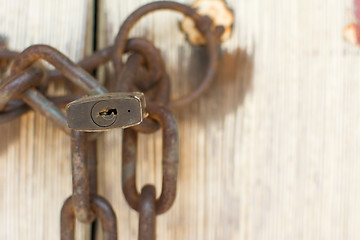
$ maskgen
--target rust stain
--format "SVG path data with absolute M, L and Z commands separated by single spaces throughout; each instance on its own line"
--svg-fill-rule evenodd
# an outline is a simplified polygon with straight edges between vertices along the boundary
M 182 110 L 176 114 L 180 126 L 182 127 L 183 123 L 191 121 L 208 122 L 213 122 L 222 121 L 226 115 L 236 111 L 241 106 L 252 89 L 253 83 L 254 61 L 254 53 L 255 49 L 250 53 L 239 48 L 232 51 L 224 51 L 220 54 L 219 65 L 214 83 L 207 93 L 202 97 L 201 101 L 195 103 L 190 107 Z M 184 71 L 179 73 L 179 79 L 187 79 L 187 83 L 181 82 L 173 82 L 173 85 L 178 88 L 182 84 L 186 84 L 185 91 L 196 87 L 199 83 L 200 79 L 203 75 L 206 68 L 206 52 L 204 48 L 198 47 L 193 47 L 189 63 L 185 67 L 180 66 Z M 186 182 L 186 178 L 181 180 Z M 179 61 L 182 62 L 182 57 Z
M 223 52 L 220 61 L 216 80 L 215 81 L 215 86 L 211 89 L 211 93 L 210 98 L 217 99 L 217 101 L 224 101 L 221 103 L 224 107 L 222 113 L 218 116 L 221 117 L 228 113 L 236 110 L 238 106 L 243 104 L 246 96 L 252 89 L 254 63 L 253 54 L 250 54 L 243 50 L 239 48 L 232 52 Z M 218 96 L 224 96 L 229 94 L 233 95 L 232 96 L 232 100 L 226 101 Z
M 356 23 L 352 23 L 345 27 L 345 28 L 343 32 L 344 38 L 346 41 L 354 45 L 360 45 L 360 40 L 359 27 Z
M 213 27 L 221 26 L 225 30 L 221 33 L 220 40 L 225 41 L 231 37 L 232 25 L 234 21 L 234 17 L 233 13 L 226 4 L 223 0 L 197 0 L 190 6 L 196 9 L 199 14 L 205 16 L 205 15 L 209 17 L 213 20 Z M 195 25 L 194 21 L 190 17 L 185 17 L 181 24 L 181 28 L 187 35 L 188 39 L 192 44 L 197 45 L 203 45 L 206 41 L 202 34 L 198 30 Z
M 351 18 L 353 19 L 350 24 L 349 24 L 344 28 L 343 33 L 344 40 L 354 45 L 359 46 L 360 46 L 360 29 L 359 25 L 360 21 L 360 0 L 354 0 L 353 3 L 353 8 L 351 12 Z

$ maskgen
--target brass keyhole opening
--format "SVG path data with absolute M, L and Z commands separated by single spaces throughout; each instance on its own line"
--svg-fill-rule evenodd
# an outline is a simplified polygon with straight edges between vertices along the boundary
M 104 110 L 99 112 L 99 115 L 105 119 L 108 120 L 114 119 L 112 118 L 116 117 L 117 113 L 117 109 L 104 109 Z

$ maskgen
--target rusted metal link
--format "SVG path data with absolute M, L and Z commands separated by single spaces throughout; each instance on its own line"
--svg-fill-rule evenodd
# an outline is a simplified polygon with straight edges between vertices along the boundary
M 45 76 L 44 72 L 35 67 L 31 67 L 24 70 L 24 71 L 17 74 L 13 74 L 2 80 L 2 83 L 0 87 L 0 111 L 0 123 L 6 122 L 18 117 L 29 110 L 28 106 L 23 104 L 25 103 L 21 101 L 8 100 L 18 96 L 26 90 L 31 87 L 39 86 L 40 84 L 44 84 Z M 61 110 L 54 108 L 52 103 L 46 100 L 45 96 L 33 88 L 30 94 L 30 92 L 19 97 L 26 98 L 26 101 L 35 109 L 41 110 L 40 112 L 49 117 L 62 129 L 66 132 L 70 133 L 67 127 L 65 117 Z M 19 57 L 19 53 L 10 51 L 6 49 L 0 51 L 0 59 L 9 59 L 13 60 Z M 75 99 L 73 95 L 62 96 L 63 100 L 68 99 L 66 103 Z M 51 73 L 55 72 L 62 76 L 62 73 L 57 70 L 49 72 Z M 41 100 L 42 98 L 46 101 L 42 105 Z M 55 100 L 54 98 L 49 100 Z
M 75 213 L 78 220 L 85 223 L 91 223 L 94 219 L 94 215 L 91 209 L 90 188 L 88 167 L 87 158 L 87 144 L 86 133 L 73 130 L 71 132 L 71 143 L 72 165 L 73 194 L 72 200 Z
M 100 94 L 107 93 L 107 90 L 88 73 L 78 66 L 57 50 L 47 45 L 34 45 L 27 48 L 14 59 L 14 63 L 11 70 L 11 75 L 7 78 L 13 78 L 13 75 L 19 74 L 39 59 L 44 59 L 58 69 L 76 85 L 89 94 Z M 67 126 L 67 121 L 64 113 L 44 96 L 44 95 L 34 88 L 23 91 L 22 96 L 24 101 L 33 108 L 49 118 L 63 130 L 69 134 L 70 132 Z M 32 74 L 26 79 L 30 82 Z M 6 78 L 3 82 L 10 82 Z
M 134 53 L 128 59 L 125 65 L 124 69 L 125 70 L 121 72 L 121 76 L 117 78 L 122 80 L 118 82 L 117 90 L 122 91 L 136 91 L 138 90 L 135 85 L 136 78 L 136 74 L 141 66 L 142 61 L 142 57 L 140 54 Z M 155 100 L 159 100 L 161 103 L 166 101 L 169 95 L 170 90 L 169 86 L 169 82 L 166 78 L 167 74 L 165 73 L 161 81 L 156 84 L 157 90 L 156 93 Z M 139 132 L 148 133 L 152 133 L 156 131 L 160 128 L 160 125 L 156 122 L 149 118 L 145 118 L 141 124 L 134 126 L 134 129 Z M 147 96 L 147 101 L 151 100 Z M 143 83 L 144 82 L 149 79 L 144 79 Z
M 11 51 L 6 49 L 6 44 L 0 41 L 0 74 L 3 74 L 7 70 L 10 63 L 16 56 L 17 54 L 17 52 Z
M 125 52 L 133 52 L 139 54 L 142 58 L 137 59 L 138 62 L 145 65 L 148 70 L 148 75 L 147 73 L 146 81 L 137 82 L 133 82 L 138 84 L 136 85 L 142 89 L 140 90 L 148 89 L 159 81 L 162 77 L 165 71 L 165 70 L 161 55 L 158 49 L 149 41 L 143 38 L 133 38 L 126 41 Z M 110 82 L 109 84 L 112 90 L 115 87 L 118 91 L 123 89 L 119 89 L 119 84 L 125 80 L 122 75 L 116 75 L 117 77 L 115 83 Z
M 138 240 L 152 240 L 156 239 L 156 213 L 155 200 L 156 196 L 155 187 L 152 185 L 146 185 L 142 188 L 141 192 L 139 212 L 139 227 Z
M 162 128 L 163 136 L 163 140 L 162 169 L 163 173 L 162 184 L 162 189 L 160 197 L 156 201 L 156 213 L 159 214 L 166 212 L 171 206 L 176 196 L 176 187 L 178 167 L 178 131 L 176 122 L 170 111 L 166 107 L 153 103 L 151 103 L 146 107 L 150 117 L 159 122 Z M 129 128 L 124 130 L 123 137 L 122 169 L 122 186 L 125 197 L 128 203 L 134 210 L 139 211 L 140 195 L 136 188 L 136 171 L 137 149 L 137 134 L 133 129 Z
M 144 83 L 148 85 L 154 84 L 157 81 L 162 77 L 162 69 L 158 63 L 161 61 L 161 57 L 158 51 L 151 42 L 144 38 L 131 38 L 126 41 L 125 53 L 130 52 L 135 52 L 140 54 L 144 57 L 146 66 L 147 65 L 150 72 L 148 82 L 151 83 Z M 111 60 L 114 49 L 112 45 L 108 47 L 103 49 L 95 52 L 91 55 L 78 62 L 78 65 L 86 71 L 90 72 L 94 70 L 100 66 Z M 62 72 L 58 70 L 51 70 L 48 74 L 49 81 L 59 81 L 67 79 Z M 0 58 L 1 60 L 3 51 L 5 56 L 8 50 L 0 50 Z M 12 51 L 12 59 L 16 55 Z
M 137 53 L 133 53 L 135 54 L 130 55 L 124 67 L 124 71 L 122 71 L 120 76 L 116 78 L 119 79 L 116 84 L 116 91 L 123 92 L 130 92 L 139 90 L 133 85 L 136 80 L 135 80 L 137 76 L 136 76 L 139 69 L 140 68 L 143 61 L 143 57 L 139 54 Z
M 18 53 L 5 50 L 0 50 L 0 58 L 4 57 L 4 59 L 15 59 L 14 65 L 18 65 L 12 71 L 18 71 L 30 65 L 38 59 L 44 59 L 62 71 L 54 70 L 49 72 L 47 77 L 48 81 L 62 80 L 68 78 L 78 85 L 85 81 L 85 85 L 90 83 L 89 88 L 83 86 L 82 89 L 89 93 L 89 89 L 93 86 L 94 79 L 90 80 L 92 77 L 83 70 L 91 71 L 110 60 L 113 53 L 113 47 L 109 47 L 99 51 L 79 62 L 79 66 L 75 65 L 67 58 L 55 49 L 45 45 L 34 45 L 25 50 L 23 53 Z M 133 38 L 127 40 L 125 52 L 135 52 L 141 54 L 144 60 L 144 63 L 149 67 L 149 73 L 147 81 L 148 82 L 143 85 L 148 86 L 158 83 L 160 78 L 164 75 L 163 64 L 159 51 L 155 48 L 151 42 L 143 38 Z M 38 83 L 39 79 L 35 75 L 34 70 L 26 70 L 31 72 L 28 75 L 24 76 L 20 74 L 24 86 L 20 90 L 24 90 L 25 86 L 31 86 Z M 24 113 L 26 108 L 22 108 L 17 111 L 13 111 L 9 114 L 5 113 L 0 113 L 0 122 L 5 122 L 19 116 Z M 59 116 L 61 116 L 60 111 L 56 111 L 58 116 L 56 117 L 52 116 L 52 120 L 58 123 L 62 129 L 66 131 L 66 125 L 64 125 L 64 118 L 58 119 Z M 2 99 L 1 105 L 5 105 L 13 95 L 18 94 L 20 91 L 13 89 L 11 94 L 7 93 L 6 98 Z M 5 79 L 2 82 L 10 82 L 18 82 L 17 77 L 12 75 Z M 103 90 L 97 91 L 93 91 L 101 94 Z M 100 87 L 96 82 L 95 88 Z M 30 99 L 29 102 L 37 102 Z M 35 95 L 39 96 L 40 92 Z M 81 81 L 77 81 L 77 79 L 81 79 Z M 35 108 L 42 106 L 34 106 Z M 48 110 L 55 111 L 50 109 Z
M 32 45 L 26 49 L 15 58 L 11 71 L 11 74 L 19 73 L 27 68 L 37 61 L 41 59 L 46 61 L 51 64 L 57 69 L 63 73 L 65 77 L 66 77 L 85 92 L 91 95 L 94 94 L 103 94 L 108 92 L 102 85 L 87 72 L 79 66 L 75 64 L 68 58 L 60 52 L 54 48 L 47 45 Z
M 2 124 L 13 120 L 19 117 L 30 110 L 30 108 L 28 105 L 24 105 L 22 101 L 16 100 L 11 100 L 7 105 L 4 112 L 0 112 L 0 124 Z M 51 97 L 49 98 L 50 102 L 53 102 L 56 106 L 61 107 L 63 107 L 68 103 L 77 99 L 81 97 L 81 95 L 66 95 L 68 96 Z
M 110 204 L 106 199 L 95 194 L 92 198 L 91 206 L 97 217 L 100 219 L 103 233 L 103 240 L 117 240 L 117 224 L 116 217 L 115 213 Z M 73 206 L 73 201 L 71 196 L 64 203 L 61 212 L 61 240 L 74 240 L 75 238 L 74 233 L 75 235 L 75 214 Z
M 28 105 L 24 105 L 22 101 L 16 100 L 11 100 L 7 105 L 4 112 L 0 112 L 0 124 L 2 124 L 13 120 L 19 117 L 30 110 L 30 108 Z M 76 99 L 80 98 L 82 96 L 76 95 L 67 95 L 69 96 L 51 97 L 49 98 L 50 102 L 53 102 L 56 106 L 60 107 L 64 107 L 67 103 L 75 100 Z
M 168 74 L 165 73 L 163 77 L 159 83 L 155 85 L 156 90 L 154 93 L 155 96 L 152 98 L 147 96 L 147 101 L 149 102 L 153 102 L 157 104 L 166 106 L 168 104 L 170 95 L 170 82 Z M 142 123 L 133 127 L 134 130 L 138 132 L 148 134 L 153 133 L 159 130 L 160 129 L 160 125 L 158 122 L 151 118 L 146 118 Z
M 7 60 L 11 60 L 15 59 L 18 54 L 18 52 L 7 50 L 9 49 L 1 49 L 0 52 L 0 59 Z
M 130 15 L 123 23 L 119 31 L 114 44 L 115 51 L 113 55 L 113 59 L 116 75 L 120 76 L 123 69 L 123 65 L 122 56 L 125 49 L 126 43 L 130 30 L 140 18 L 149 13 L 156 10 L 164 9 L 177 11 L 193 19 L 197 28 L 206 38 L 206 47 L 209 59 L 208 61 L 206 73 L 202 82 L 198 88 L 186 96 L 179 98 L 181 99 L 170 101 L 169 107 L 173 109 L 182 107 L 190 103 L 196 99 L 209 88 L 215 76 L 218 63 L 218 47 L 216 37 L 216 32 L 211 28 L 212 22 L 208 17 L 199 15 L 195 10 L 188 6 L 176 2 L 166 1 L 160 1 L 158 2 L 150 3 L 139 8 Z
M 160 81 L 165 72 L 165 67 L 159 50 L 155 47 L 153 43 L 149 41 L 144 38 L 132 38 L 137 41 L 129 42 L 127 40 L 127 45 L 125 48 L 125 52 L 131 51 L 140 54 L 143 58 L 143 64 L 145 64 L 148 71 L 147 78 L 146 76 L 146 81 L 136 82 L 138 87 L 142 90 L 148 89 L 155 84 Z M 118 81 L 123 81 L 122 79 L 118 79 Z
M 153 101 L 165 105 L 169 102 L 170 88 L 170 84 L 169 77 L 165 70 L 165 66 L 162 60 L 160 53 L 152 44 L 148 42 L 143 40 L 145 42 L 138 46 L 138 51 L 143 48 L 148 49 L 148 54 L 142 52 L 143 55 L 136 53 L 132 54 L 128 59 L 125 65 L 123 70 L 119 73 L 116 90 L 119 91 L 145 91 L 146 96 L 148 101 Z M 152 63 L 158 66 L 159 76 L 161 76 L 161 79 L 153 78 L 151 72 L 155 72 L 152 68 L 148 69 L 149 72 L 145 78 L 138 80 L 136 73 L 138 72 L 140 68 L 144 61 L 143 56 L 149 56 L 150 53 L 152 53 Z M 136 131 L 144 133 L 152 133 L 158 130 L 160 126 L 157 122 L 147 117 L 142 123 L 133 127 Z M 155 87 L 154 93 L 155 97 L 151 97 L 146 93 L 154 87 Z M 150 59 L 144 59 L 148 62 Z
M 150 89 L 156 84 L 160 84 L 165 74 L 166 76 L 165 66 L 160 53 L 155 47 L 152 43 L 145 39 L 141 38 L 135 38 L 131 41 L 127 41 L 125 52 L 131 51 L 135 52 L 128 58 L 123 70 L 120 75 L 116 77 L 117 80 L 115 89 L 118 91 L 140 91 L 145 92 Z M 142 65 L 146 65 L 147 73 L 145 77 L 141 79 L 137 79 L 137 73 Z M 162 93 L 158 91 L 156 92 L 161 95 Z
M 110 46 L 108 47 L 103 49 L 95 52 L 91 55 L 85 58 L 78 62 L 78 65 L 85 70 L 85 71 L 90 72 L 109 61 L 113 52 L 113 48 L 114 47 Z M 11 51 L 7 49 L 1 49 L 0 52 L 0 59 L 3 60 L 13 60 L 20 54 L 19 52 Z M 66 80 L 66 78 L 61 71 L 60 71 L 56 69 L 48 72 L 48 77 L 49 81 L 59 81 Z
M 47 98 L 57 106 L 60 108 L 64 108 L 68 103 L 78 99 L 84 97 L 84 95 L 72 94 L 67 94 L 69 95 L 59 96 L 47 96 Z M 0 112 L 0 114 L 2 113 L 6 113 L 6 111 L 16 110 L 18 108 L 23 107 L 27 107 L 27 105 L 24 105 L 22 100 L 18 99 L 14 99 L 10 101 L 9 101 L 5 108 L 4 109 L 3 108 L 4 112 Z
M 38 60 L 42 59 L 47 61 L 59 70 L 69 79 L 83 90 L 89 94 L 102 94 L 108 91 L 88 73 L 78 66 L 57 50 L 47 45 L 33 45 L 26 49 L 15 58 L 11 73 L 15 75 L 28 67 Z M 55 123 L 68 134 L 70 132 L 67 126 L 67 121 L 63 112 L 43 96 L 40 92 L 35 89 L 30 89 L 23 92 L 24 101 L 33 108 L 39 111 L 50 119 Z
M 120 80 L 116 82 L 116 86 L 115 91 L 124 92 L 134 92 L 138 91 L 134 84 L 135 80 L 137 76 L 137 73 L 139 70 L 143 61 L 143 57 L 139 54 L 135 53 L 130 55 L 124 67 L 124 71 L 116 78 Z
M 113 47 L 111 46 L 95 52 L 91 55 L 85 58 L 78 62 L 78 65 L 85 70 L 85 71 L 90 72 L 109 61 L 113 52 Z M 51 70 L 53 71 L 49 71 L 48 77 L 50 82 L 53 81 L 62 81 L 66 79 L 66 78 L 61 71 L 57 70 Z
M 157 122 L 150 118 L 145 118 L 143 122 L 138 125 L 132 127 L 132 129 L 136 131 L 137 132 L 148 134 L 154 133 L 160 129 L 160 125 Z
M 27 90 L 22 94 L 22 98 L 28 105 L 48 118 L 67 134 L 70 134 L 70 130 L 67 126 L 67 121 L 64 113 L 52 102 L 47 99 L 44 95 L 34 88 L 32 88 Z
M 22 93 L 29 88 L 35 87 L 41 84 L 44 79 L 44 71 L 39 68 L 32 67 L 34 68 L 29 68 L 24 71 L 14 75 L 12 75 L 0 83 L 0 111 L 3 110 L 10 99 L 17 97 Z
M 139 70 L 141 68 L 140 59 L 141 56 L 137 54 L 134 54 L 129 57 L 123 69 L 125 70 L 120 73 L 125 77 L 118 78 L 123 80 L 121 82 L 126 81 L 129 87 L 125 90 L 119 89 L 117 90 L 124 91 L 140 91 L 144 93 L 148 102 L 155 102 L 162 105 L 166 105 L 169 103 L 170 91 L 170 82 L 169 75 L 165 72 L 165 67 L 161 61 L 163 68 L 163 76 L 159 81 L 154 84 L 147 86 L 146 85 L 149 79 L 147 76 L 143 76 L 139 77 L 135 75 Z
M 135 52 L 139 53 L 144 57 L 149 70 L 151 72 L 149 80 L 155 80 L 161 78 L 162 74 L 161 69 L 157 63 L 162 59 L 159 59 L 159 53 L 155 52 L 158 51 L 151 42 L 144 38 L 129 38 L 126 42 L 125 52 Z M 111 59 L 114 49 L 112 45 L 101 50 L 95 52 L 91 55 L 85 58 L 78 62 L 78 65 L 86 71 L 90 72 L 109 61 Z M 6 49 L 0 49 L 0 60 L 13 60 L 18 57 L 20 53 Z M 58 70 L 51 70 L 48 74 L 49 81 L 57 81 L 64 80 L 66 78 L 62 72 Z
M 88 133 L 87 134 L 87 148 L 86 146 L 87 152 L 87 161 L 89 180 L 90 194 L 96 194 L 97 192 L 97 142 L 98 141 L 89 139 L 92 135 Z

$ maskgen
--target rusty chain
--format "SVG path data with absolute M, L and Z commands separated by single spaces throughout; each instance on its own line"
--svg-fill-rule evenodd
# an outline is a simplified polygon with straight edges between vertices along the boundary
M 96 144 L 98 131 L 116 127 L 126 128 L 123 134 L 122 187 L 125 198 L 131 208 L 139 212 L 139 228 L 138 239 L 143 240 L 155 239 L 156 215 L 165 213 L 175 201 L 179 155 L 177 123 L 171 111 L 184 106 L 194 101 L 209 88 L 216 72 L 218 60 L 218 43 L 219 27 L 214 27 L 209 17 L 199 15 L 193 8 L 174 2 L 163 1 L 147 4 L 134 11 L 123 23 L 116 37 L 114 45 L 103 49 L 82 60 L 76 64 L 56 49 L 46 45 L 32 45 L 20 53 L 9 50 L 3 47 L 0 48 L 0 69 L 2 76 L 0 83 L 0 124 L 10 121 L 33 109 L 39 112 L 52 121 L 71 137 L 71 146 L 73 194 L 65 201 L 61 211 L 61 240 L 74 239 L 75 223 L 76 219 L 84 223 L 90 223 L 99 217 L 102 227 L 104 240 L 117 239 L 117 231 L 116 216 L 109 202 L 97 194 L 97 184 L 96 173 L 97 157 Z M 206 48 L 208 56 L 207 70 L 201 83 L 196 90 L 185 96 L 175 100 L 170 99 L 170 77 L 166 72 L 160 51 L 149 41 L 143 38 L 128 38 L 129 32 L 139 19 L 149 13 L 162 9 L 176 11 L 193 19 L 196 26 L 206 39 Z M 162 156 L 162 188 L 160 197 L 156 199 L 156 188 L 152 185 L 145 185 L 139 193 L 136 187 L 137 133 L 153 133 L 161 128 L 163 145 Z M 83 94 L 73 93 L 64 96 L 56 97 L 47 94 L 48 84 L 58 81 L 69 81 L 83 92 Z M 106 81 L 104 88 L 89 72 L 110 61 L 114 64 L 115 77 Z M 56 70 L 48 70 L 37 61 L 41 59 L 54 66 Z M 124 64 L 122 55 L 126 52 L 131 53 Z M 67 104 L 67 114 L 61 109 Z

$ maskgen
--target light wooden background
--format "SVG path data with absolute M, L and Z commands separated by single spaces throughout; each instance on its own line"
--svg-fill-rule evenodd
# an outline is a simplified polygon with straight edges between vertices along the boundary
M 359 162 L 360 130 L 360 50 L 344 42 L 341 30 L 351 19 L 352 0 L 303 0 L 299 1 L 279 0 L 227 0 L 236 14 L 232 39 L 223 44 L 222 61 L 218 78 L 212 89 L 203 97 L 188 108 L 175 113 L 178 119 L 180 134 L 180 159 L 179 192 L 175 203 L 169 212 L 158 217 L 158 239 L 257 240 L 277 239 L 314 240 L 360 239 L 360 166 Z M 69 138 L 38 114 L 30 113 L 17 120 L 0 127 L 0 239 L 59 239 L 59 216 L 62 203 L 71 192 L 70 157 Z M 8 36 L 10 48 L 21 50 L 30 44 L 46 43 L 58 48 L 76 61 L 88 52 L 92 36 L 97 35 L 99 48 L 112 43 L 122 21 L 134 10 L 149 0 L 133 1 L 99 0 L 98 17 L 99 30 L 95 35 L 92 30 L 94 6 L 92 0 L 17 1 L 0 0 L 0 34 Z M 132 36 L 147 36 L 160 48 L 172 78 L 173 96 L 179 96 L 195 86 L 202 75 L 205 58 L 203 49 L 190 46 L 178 28 L 178 23 L 182 16 L 164 12 L 146 17 L 132 32 Z M 99 192 L 110 200 L 118 216 L 119 239 L 137 239 L 138 215 L 126 205 L 121 189 L 121 130 L 115 130 L 103 135 L 99 148 Z M 155 181 L 159 190 L 161 175 L 160 168 L 161 140 L 159 133 L 155 136 L 141 136 L 139 157 L 138 186 Z M 82 226 L 80 235 L 88 235 L 88 228 Z

